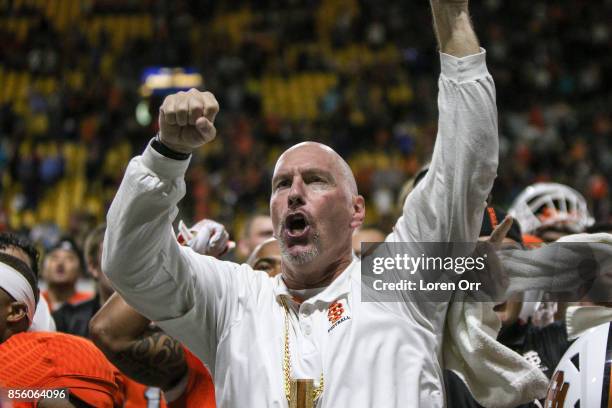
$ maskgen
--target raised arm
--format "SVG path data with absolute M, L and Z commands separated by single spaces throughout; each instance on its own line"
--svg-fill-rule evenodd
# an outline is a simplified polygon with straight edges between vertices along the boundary
M 168 96 L 160 109 L 160 135 L 150 143 L 142 155 L 132 159 L 107 216 L 107 226 L 103 248 L 102 269 L 125 301 L 140 313 L 156 323 L 167 333 L 188 347 L 213 370 L 218 340 L 229 326 L 238 303 L 238 292 L 248 286 L 243 279 L 248 279 L 248 274 L 240 272 L 240 266 L 195 253 L 191 248 L 183 247 L 177 243 L 171 224 L 178 211 L 176 206 L 185 193 L 184 175 L 189 163 L 191 151 L 215 138 L 213 122 L 219 107 L 212 94 L 193 90 Z
M 439 42 L 441 65 L 438 102 L 439 111 L 438 132 L 429 172 L 408 196 L 403 209 L 403 213 L 387 241 L 430 242 L 476 242 L 479 233 L 485 202 L 496 176 L 498 157 L 497 115 L 494 84 L 485 64 L 485 52 L 480 48 L 468 16 L 468 1 L 431 0 L 435 30 Z
M 441 52 L 460 58 L 479 53 L 480 49 L 478 40 L 475 34 L 469 18 L 468 0 L 430 0 L 431 4 L 434 22 L 434 28 Z

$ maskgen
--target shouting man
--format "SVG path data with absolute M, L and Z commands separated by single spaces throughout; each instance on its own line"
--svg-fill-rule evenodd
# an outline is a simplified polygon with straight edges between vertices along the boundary
M 108 226 L 104 244 L 103 269 L 126 301 L 192 350 L 213 372 L 218 406 L 285 407 L 295 395 L 296 379 L 313 379 L 308 396 L 317 407 L 437 407 L 444 406 L 442 346 L 447 304 L 361 302 L 360 261 L 352 256 L 351 234 L 363 223 L 366 208 L 348 164 L 335 152 L 325 145 L 308 141 L 291 147 L 279 157 L 274 170 L 270 208 L 274 234 L 281 247 L 281 273 L 272 279 L 246 265 L 219 261 L 180 247 L 173 237 L 171 223 L 177 212 L 176 205 L 185 193 L 184 175 L 192 152 L 215 138 L 214 119 L 220 107 L 211 93 L 192 90 L 167 97 L 160 109 L 160 132 L 141 155 L 132 160 L 107 217 Z M 485 202 L 496 175 L 498 156 L 497 120 L 494 83 L 486 68 L 485 57 L 469 21 L 468 0 L 432 0 L 435 28 L 441 51 L 441 75 L 439 81 L 439 130 L 427 179 L 408 196 L 403 213 L 386 241 L 419 242 L 477 242 Z

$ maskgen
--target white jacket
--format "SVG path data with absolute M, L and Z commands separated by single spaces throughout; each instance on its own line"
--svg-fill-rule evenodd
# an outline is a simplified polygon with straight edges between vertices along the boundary
M 126 301 L 192 350 L 213 373 L 218 405 L 222 407 L 287 407 L 282 378 L 284 311 L 277 298 L 289 294 L 280 275 L 273 279 L 249 267 L 202 256 L 176 243 L 171 224 L 177 213 L 176 205 L 185 193 L 184 174 L 190 162 L 165 158 L 149 146 L 141 156 L 132 159 L 108 214 L 102 265 L 104 271 Z M 360 261 L 355 261 L 325 290 L 299 305 L 292 304 L 290 339 L 294 377 L 314 378 L 316 383 L 322 370 L 325 385 L 318 407 L 435 407 L 444 405 L 442 366 L 442 340 L 447 304 L 389 303 L 361 303 Z M 486 201 L 495 177 L 498 160 L 497 116 L 494 83 L 485 65 L 485 51 L 478 54 L 462 58 L 441 54 L 441 75 L 439 81 L 439 130 L 427 179 L 408 196 L 404 211 L 387 241 L 423 242 L 432 241 L 476 242 Z M 333 302 L 341 303 L 333 309 L 342 317 L 332 325 L 328 317 L 328 310 Z

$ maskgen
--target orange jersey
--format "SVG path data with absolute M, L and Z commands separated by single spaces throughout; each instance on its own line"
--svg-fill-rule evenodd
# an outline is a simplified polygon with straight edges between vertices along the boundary
M 70 393 L 85 402 L 95 407 L 106 408 L 122 406 L 124 382 L 123 377 L 94 344 L 83 338 L 62 333 L 38 332 L 27 332 L 14 335 L 0 345 L 0 388 L 68 388 Z M 11 405 L 15 408 L 36 407 L 36 402 L 15 402 Z
M 73 304 L 74 305 L 93 298 L 95 294 L 91 292 L 75 292 L 65 303 Z M 52 312 L 59 309 L 63 303 L 55 303 L 51 301 L 49 294 L 47 290 L 41 291 L 41 295 L 45 298 Z
M 184 393 L 176 400 L 168 404 L 169 408 L 189 408 L 193 407 L 204 408 L 216 408 L 214 384 L 211 376 L 208 370 L 200 360 L 185 347 L 183 347 L 188 368 L 188 382 Z
M 144 385 L 133 380 L 126 376 L 124 376 L 125 388 L 125 397 L 124 408 L 167 408 L 167 405 L 163 396 L 161 389 Z

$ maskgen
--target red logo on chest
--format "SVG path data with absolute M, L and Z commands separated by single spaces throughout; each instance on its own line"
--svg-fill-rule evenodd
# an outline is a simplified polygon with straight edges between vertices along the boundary
M 337 302 L 330 304 L 328 311 L 328 318 L 331 324 L 335 323 L 342 318 L 342 316 L 344 313 L 344 309 L 341 303 Z

